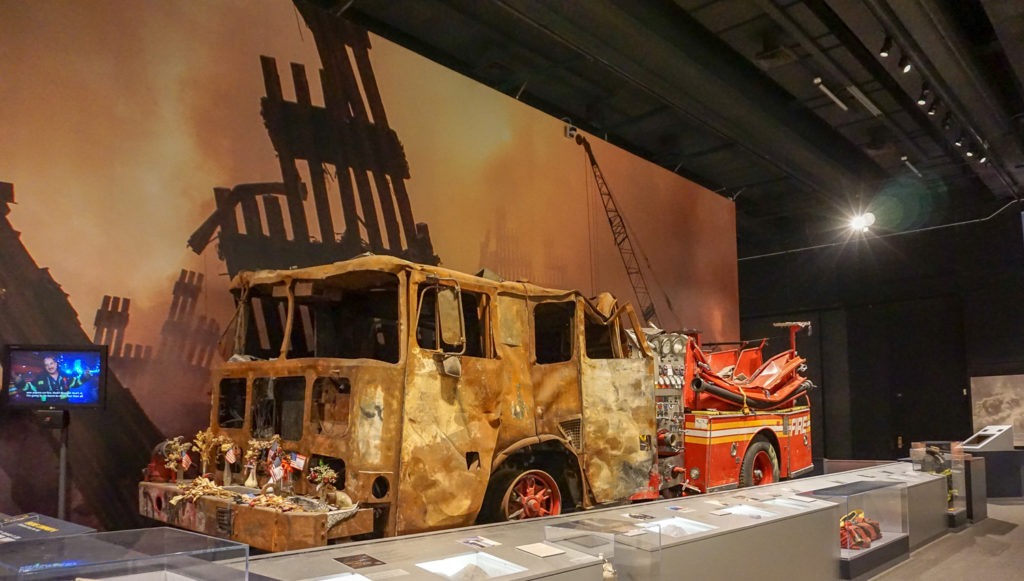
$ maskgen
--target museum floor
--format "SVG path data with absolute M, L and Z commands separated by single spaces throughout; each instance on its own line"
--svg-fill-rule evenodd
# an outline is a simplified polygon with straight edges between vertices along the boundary
M 905 581 L 927 579 L 931 581 L 964 580 L 1003 580 L 1024 578 L 1024 498 L 990 499 L 988 503 L 988 518 L 959 532 L 945 535 L 939 539 L 913 552 L 908 560 L 872 578 L 873 581 Z

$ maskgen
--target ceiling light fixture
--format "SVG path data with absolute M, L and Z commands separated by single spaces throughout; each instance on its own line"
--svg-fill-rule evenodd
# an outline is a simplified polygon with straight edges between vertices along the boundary
M 839 107 L 844 111 L 848 111 L 848 106 L 842 101 L 825 85 L 820 77 L 815 77 L 813 80 L 814 84 Z
M 882 46 L 878 53 L 880 57 L 885 58 L 889 57 L 891 53 L 892 47 L 892 40 L 888 35 L 884 39 Z
M 978 163 L 981 164 L 985 164 L 987 161 L 987 156 L 986 154 L 982 154 L 982 156 L 978 159 Z
M 964 134 L 962 133 L 955 139 L 954 144 L 958 147 L 962 147 L 964 143 L 965 139 Z
M 857 87 L 853 85 L 846 86 L 847 91 L 869 111 L 874 117 L 882 117 L 883 115 L 882 111 Z
M 970 148 L 969 147 L 965 153 L 966 157 L 970 158 L 974 157 L 974 153 L 972 149 Z
M 952 123 L 951 113 L 947 112 L 943 119 L 942 124 L 942 128 L 947 131 L 951 129 Z
M 852 217 L 849 222 L 849 226 L 852 230 L 862 232 L 867 232 L 870 226 L 875 223 L 875 215 L 871 212 L 866 212 L 862 214 Z
M 898 160 L 900 161 L 915 174 L 919 177 L 925 177 L 917 168 L 913 166 L 913 165 L 905 155 Z
M 927 111 L 928 116 L 934 116 L 937 114 L 938 108 L 938 99 L 936 99 Z
M 912 69 L 912 65 L 906 55 L 904 53 L 898 62 L 898 67 L 903 74 L 909 73 Z
M 903 231 L 892 232 L 874 237 L 880 239 L 910 235 L 922 232 L 938 230 L 969 224 L 985 223 L 1000 215 L 1007 209 L 1021 203 L 1022 199 L 1016 198 L 1011 200 L 988 216 L 980 218 L 972 219 Z M 737 258 L 738 261 L 745 261 L 806 251 L 843 246 L 850 242 L 848 237 L 840 241 L 799 248 Z M 853 227 L 852 219 L 849 226 Z
M 920 95 L 917 100 L 917 104 L 920 106 L 926 106 L 928 97 L 930 95 L 930 91 L 927 83 L 923 83 L 922 86 Z

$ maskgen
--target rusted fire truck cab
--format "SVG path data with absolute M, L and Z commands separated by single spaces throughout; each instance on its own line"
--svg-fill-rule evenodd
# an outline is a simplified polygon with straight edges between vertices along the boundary
M 629 333 L 643 337 L 631 307 L 619 308 L 607 294 L 593 303 L 574 291 L 555 291 L 520 282 L 503 282 L 383 256 L 368 256 L 329 265 L 283 271 L 244 272 L 231 283 L 239 306 L 235 322 L 235 355 L 215 374 L 211 427 L 242 445 L 250 439 L 281 435 L 283 450 L 307 456 L 306 469 L 326 462 L 339 473 L 338 487 L 373 515 L 345 525 L 345 537 L 368 532 L 387 536 L 467 525 L 476 521 L 535 516 L 624 499 L 648 488 L 655 457 L 654 359 L 645 341 L 628 349 Z M 299 493 L 309 484 L 297 475 L 293 478 Z

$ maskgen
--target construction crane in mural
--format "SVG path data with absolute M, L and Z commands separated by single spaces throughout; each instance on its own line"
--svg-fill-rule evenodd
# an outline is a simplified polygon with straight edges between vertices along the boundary
M 617 247 L 631 285 L 639 305 L 644 321 L 655 326 L 660 326 L 653 301 L 628 233 L 624 219 L 617 206 L 587 139 L 570 126 L 566 128 L 567 136 L 574 134 L 576 143 L 585 149 L 598 189 L 605 212 Z

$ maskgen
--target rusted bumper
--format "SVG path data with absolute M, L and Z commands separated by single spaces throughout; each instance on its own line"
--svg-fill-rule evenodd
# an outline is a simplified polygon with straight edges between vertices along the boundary
M 326 545 L 329 540 L 344 538 L 373 531 L 373 508 L 359 509 L 352 515 L 335 524 L 332 512 L 281 512 L 273 509 L 234 503 L 231 499 L 211 496 L 202 496 L 195 502 L 183 500 L 174 505 L 169 501 L 181 492 L 175 484 L 139 482 L 139 510 L 141 515 L 180 528 L 248 544 L 253 547 L 273 552 L 308 548 Z

